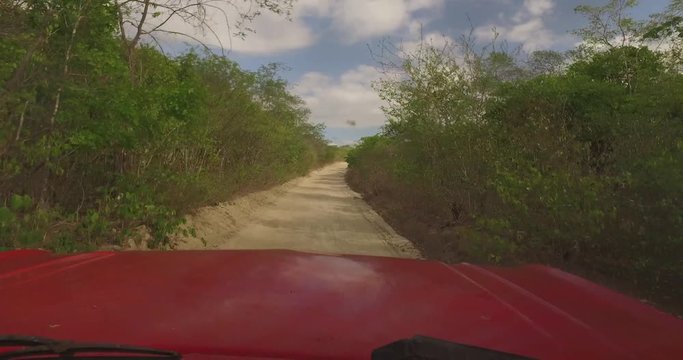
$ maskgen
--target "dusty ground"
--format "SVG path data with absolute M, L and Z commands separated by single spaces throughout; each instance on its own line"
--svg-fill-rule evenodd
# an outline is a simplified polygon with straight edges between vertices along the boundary
M 335 163 L 303 177 L 269 190 L 248 195 L 233 202 L 202 209 L 189 219 L 190 225 L 196 227 L 198 238 L 181 239 L 178 249 L 287 249 L 317 253 L 350 254 L 419 258 L 420 254 L 409 241 L 398 235 L 361 199 L 360 195 L 350 189 L 345 182 L 346 163 Z

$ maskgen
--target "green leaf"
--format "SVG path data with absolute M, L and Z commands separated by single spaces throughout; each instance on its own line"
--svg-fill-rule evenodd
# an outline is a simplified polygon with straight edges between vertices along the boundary
M 14 224 L 16 221 L 16 217 L 15 215 L 9 208 L 5 207 L 0 207 L 0 227 L 5 227 Z
M 24 196 L 16 194 L 13 194 L 10 199 L 10 208 L 15 211 L 20 211 L 29 209 L 32 205 L 32 199 L 27 195 Z

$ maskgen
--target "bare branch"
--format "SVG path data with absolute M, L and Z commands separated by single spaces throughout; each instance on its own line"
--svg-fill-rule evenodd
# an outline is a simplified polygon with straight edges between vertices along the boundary
M 191 35 L 180 32 L 168 30 L 157 30 L 157 32 L 164 33 L 181 36 L 186 37 L 196 42 L 202 46 L 206 51 L 211 52 L 211 48 L 201 40 Z
M 124 24 L 125 26 L 125 22 L 123 18 L 122 8 L 123 4 L 119 4 L 118 1 L 115 1 L 115 4 L 118 10 L 117 13 L 119 26 L 120 36 L 121 39 L 124 44 L 127 42 L 127 39 Z
M 246 25 L 262 14 L 262 10 L 285 16 L 289 19 L 294 0 L 241 0 L 241 2 L 247 4 L 247 8 L 238 6 L 237 1 L 229 0 L 120 0 L 115 3 L 119 10 L 119 26 L 121 30 L 122 39 L 126 40 L 125 29 L 126 25 L 130 25 L 136 30 L 132 38 L 127 44 L 130 49 L 138 45 L 142 36 L 150 35 L 156 32 L 175 33 L 179 31 L 165 29 L 174 19 L 178 19 L 200 31 L 203 35 L 208 34 L 212 40 L 216 42 L 224 56 L 226 47 L 225 40 L 229 41 L 228 47 L 232 49 L 232 36 L 244 36 L 253 30 Z M 227 27 L 227 36 L 220 34 L 216 26 L 209 21 L 209 14 L 214 14 L 223 18 L 218 21 Z M 151 17 L 163 16 L 161 20 L 150 26 Z M 238 20 L 232 21 L 229 13 L 234 13 Z M 187 38 L 194 39 L 199 38 L 188 34 Z M 158 8 L 164 13 L 153 12 Z M 206 39 L 201 45 L 206 47 Z
M 160 42 L 154 35 L 155 34 L 147 34 L 152 40 L 163 54 L 167 54 L 164 49 Z
M 145 1 L 141 19 L 138 24 L 136 33 L 130 44 L 130 48 L 134 48 L 137 44 L 139 41 L 143 31 L 143 26 L 147 17 L 151 1 L 149 0 L 143 0 Z

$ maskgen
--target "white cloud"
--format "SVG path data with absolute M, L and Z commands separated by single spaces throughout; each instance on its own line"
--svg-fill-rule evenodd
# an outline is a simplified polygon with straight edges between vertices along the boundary
M 505 31 L 506 38 L 514 42 L 522 43 L 526 49 L 536 50 L 549 47 L 557 40 L 557 36 L 551 31 L 547 29 L 542 19 L 538 18 L 533 18 L 525 22 L 518 24 L 516 24 Z
M 411 36 L 411 40 L 401 42 L 401 49 L 409 53 L 414 52 L 419 49 L 421 45 L 431 47 L 437 49 L 451 48 L 456 45 L 456 41 L 451 37 L 447 35 L 441 33 L 435 32 L 430 32 L 426 34 L 419 34 L 415 36 Z
M 234 26 L 239 21 L 239 12 L 249 12 L 245 4 L 232 6 L 227 2 L 217 1 L 202 10 L 206 13 L 205 22 L 202 26 L 198 26 L 197 16 L 190 14 L 179 14 L 169 17 L 171 11 L 158 8 L 154 9 L 157 16 L 147 18 L 144 29 L 149 32 L 153 29 L 152 35 L 156 38 L 165 42 L 187 42 L 193 45 L 201 43 L 210 47 L 222 48 L 248 54 L 269 54 L 304 48 L 313 44 L 316 40 L 314 33 L 305 23 L 295 18 L 291 21 L 282 16 L 265 11 L 251 23 L 245 25 L 249 28 L 254 29 L 254 33 L 247 31 L 246 40 L 234 35 L 237 30 Z M 185 0 L 176 0 L 177 8 L 183 8 L 196 14 L 201 14 L 197 7 L 191 5 L 195 1 Z
M 531 15 L 535 16 L 539 16 L 544 15 L 550 12 L 554 9 L 555 5 L 553 0 L 524 0 L 524 7 Z
M 555 8 L 555 4 L 554 0 L 524 0 L 519 10 L 508 18 L 502 13 L 498 16 L 500 23 L 496 24 L 489 24 L 475 28 L 474 35 L 481 41 L 491 41 L 495 37 L 494 32 L 498 34 L 500 40 L 505 40 L 516 43 L 520 43 L 526 51 L 531 51 L 549 48 L 558 45 L 568 45 L 573 39 L 567 34 L 558 34 L 549 28 L 545 22 L 544 18 L 553 12 Z
M 344 43 L 353 43 L 390 34 L 407 26 L 413 21 L 418 11 L 429 10 L 435 13 L 444 5 L 444 0 L 310 0 L 301 0 L 298 4 L 297 12 L 301 17 L 310 16 L 315 16 L 328 19 L 332 28 Z
M 332 6 L 333 2 L 329 0 L 298 0 L 295 4 L 294 10 L 297 17 L 308 16 L 313 16 L 320 17 L 328 15 Z
M 337 3 L 332 16 L 333 25 L 339 34 L 343 36 L 342 41 L 349 43 L 353 43 L 363 39 L 371 38 L 393 32 L 398 29 L 408 21 L 410 14 L 406 1 L 398 0 L 346 0 Z
M 303 98 L 312 112 L 311 121 L 317 123 L 323 123 L 330 127 L 351 127 L 350 122 L 355 122 L 356 126 L 361 127 L 381 126 L 384 122 L 385 118 L 381 110 L 382 101 L 371 87 L 371 83 L 379 78 L 380 74 L 374 67 L 367 65 L 361 65 L 337 77 L 333 77 L 317 72 L 308 73 L 303 76 L 293 89 L 295 93 Z
M 295 3 L 291 21 L 280 16 L 264 11 L 249 27 L 254 29 L 255 33 L 248 33 L 245 40 L 233 36 L 235 30 L 227 25 L 237 23 L 237 15 L 238 11 L 247 11 L 245 3 L 236 2 L 238 10 L 222 1 L 215 2 L 213 7 L 206 8 L 208 28 L 200 29 L 184 21 L 178 16 L 174 17 L 162 26 L 160 30 L 169 30 L 176 33 L 188 34 L 209 46 L 222 47 L 241 53 L 258 55 L 284 52 L 309 47 L 317 41 L 314 31 L 306 20 L 312 18 L 326 22 L 342 42 L 349 44 L 391 34 L 413 22 L 417 11 L 429 10 L 435 13 L 444 5 L 444 0 L 300 0 Z M 153 19 L 148 19 L 146 29 L 150 30 L 164 20 L 169 12 L 162 11 L 161 15 Z M 161 37 L 171 37 L 178 40 L 195 42 L 186 36 L 165 34 Z M 190 0 L 179 0 L 178 4 L 184 4 Z M 326 29 L 315 29 L 320 32 Z
M 311 29 L 305 25 L 303 21 L 298 20 L 290 21 L 279 16 L 269 13 L 265 13 L 253 22 L 254 33 L 249 33 L 245 39 L 234 39 L 232 42 L 232 50 L 240 53 L 253 54 L 270 54 L 305 48 L 315 44 L 316 38 Z

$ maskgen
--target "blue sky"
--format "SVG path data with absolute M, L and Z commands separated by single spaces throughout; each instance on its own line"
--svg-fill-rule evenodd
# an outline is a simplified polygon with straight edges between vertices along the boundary
M 569 32 L 585 23 L 573 10 L 579 4 L 602 5 L 608 0 L 335 0 L 297 0 L 291 21 L 266 13 L 253 23 L 254 33 L 249 34 L 246 39 L 223 39 L 224 44 L 232 42 L 228 56 L 250 70 L 271 62 L 283 63 L 290 69 L 282 75 L 290 81 L 293 90 L 305 100 L 312 111 L 312 122 L 326 124 L 328 137 L 333 143 L 343 144 L 376 133 L 385 120 L 380 110 L 381 102 L 369 85 L 380 76 L 368 48 L 375 46 L 385 38 L 411 47 L 422 37 L 434 43 L 454 38 L 470 31 L 469 19 L 480 42 L 486 42 L 494 26 L 511 48 L 521 46 L 526 52 L 543 49 L 567 50 L 579 41 Z M 632 14 L 639 19 L 663 10 L 669 0 L 642 0 Z

